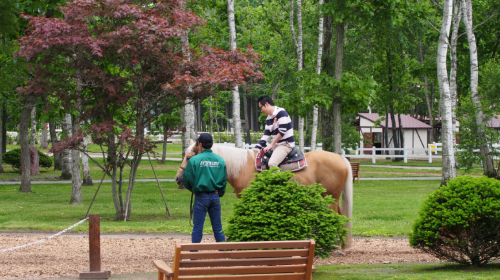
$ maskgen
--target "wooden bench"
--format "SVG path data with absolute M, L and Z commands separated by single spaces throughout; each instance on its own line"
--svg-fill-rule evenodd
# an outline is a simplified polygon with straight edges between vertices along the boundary
M 197 279 L 254 279 L 283 280 L 312 280 L 315 240 L 307 241 L 278 241 L 256 242 L 224 242 L 216 243 L 176 244 L 173 268 L 168 267 L 164 261 L 155 260 L 154 264 L 158 270 L 158 280 Z M 189 252 L 196 250 L 199 252 Z
M 359 184 L 359 171 L 360 163 L 358 162 L 350 162 L 352 171 L 353 183 L 354 183 L 356 176 Z

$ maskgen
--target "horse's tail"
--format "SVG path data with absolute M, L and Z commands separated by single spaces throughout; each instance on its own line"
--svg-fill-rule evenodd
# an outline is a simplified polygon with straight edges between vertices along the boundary
M 346 180 L 342 194 L 342 214 L 346 216 L 350 220 L 344 227 L 350 230 L 349 231 L 346 237 L 346 244 L 345 248 L 348 248 L 352 246 L 352 222 L 353 200 L 353 182 L 352 169 L 349 161 L 343 155 L 342 157 L 345 162 L 347 166 L 348 172 L 347 180 Z

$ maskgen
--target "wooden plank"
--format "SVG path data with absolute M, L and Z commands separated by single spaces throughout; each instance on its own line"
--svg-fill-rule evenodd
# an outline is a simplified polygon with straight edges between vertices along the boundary
M 175 251 L 173 268 L 174 270 L 174 274 L 173 279 L 176 280 L 178 279 L 179 275 L 180 260 L 182 259 L 180 258 L 181 252 L 181 244 L 180 242 L 176 242 Z
M 272 266 L 261 266 L 239 267 L 231 267 L 209 268 L 183 268 L 179 270 L 179 275 L 202 275 L 225 274 L 253 274 L 276 273 L 282 273 L 289 272 L 287 273 L 301 272 L 305 272 L 307 267 L 304 263 L 303 265 Z
M 181 251 L 204 250 L 228 250 L 263 249 L 275 249 L 279 248 L 283 249 L 294 248 L 308 248 L 309 244 L 309 241 L 265 241 L 261 242 L 229 242 L 207 243 L 201 243 L 181 244 Z
M 211 280 L 220 279 L 233 279 L 256 280 L 304 280 L 306 276 L 302 273 L 295 273 L 291 274 L 264 274 L 242 275 L 228 275 L 206 276 L 190 276 L 179 278 L 185 280 L 206 280 L 213 279 Z
M 174 274 L 172 269 L 168 266 L 167 265 L 164 261 L 160 260 L 156 260 L 153 262 L 154 266 L 158 269 L 158 271 L 168 276 L 169 277 L 173 277 Z
M 227 258 L 231 259 L 240 258 L 245 258 L 280 257 L 303 256 L 308 256 L 310 250 L 306 249 L 292 249 L 288 250 L 263 250 L 241 251 L 232 251 L 202 252 L 181 252 L 181 259 L 216 259 Z
M 284 265 L 303 264 L 307 264 L 307 257 L 297 257 L 293 258 L 272 258 L 250 259 L 229 259 L 225 260 L 221 259 L 215 260 L 200 260 L 180 261 L 180 267 L 184 268 L 187 267 L 206 267 L 229 266 L 241 266 L 264 265 Z
M 309 254 L 308 258 L 307 267 L 305 275 L 307 277 L 304 279 L 308 280 L 312 280 L 312 271 L 313 273 L 312 266 L 314 261 L 315 245 L 315 240 L 310 240 L 311 244 L 309 248 Z

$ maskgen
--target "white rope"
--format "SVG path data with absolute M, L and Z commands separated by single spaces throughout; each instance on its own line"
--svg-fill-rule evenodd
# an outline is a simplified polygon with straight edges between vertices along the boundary
M 0 252 L 4 252 L 11 251 L 27 247 L 37 244 L 56 237 L 79 225 L 89 219 L 88 217 L 84 219 L 66 229 L 63 230 L 53 235 L 41 240 L 27 244 L 11 248 L 5 249 L 0 250 Z

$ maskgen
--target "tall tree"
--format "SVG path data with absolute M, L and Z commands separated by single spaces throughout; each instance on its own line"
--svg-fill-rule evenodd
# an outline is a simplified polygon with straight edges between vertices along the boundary
M 480 151 L 483 158 L 484 159 L 483 166 L 484 175 L 494 178 L 496 177 L 496 172 L 494 166 L 493 159 L 485 135 L 485 127 L 487 124 L 481 102 L 481 97 L 478 91 L 479 73 L 479 66 L 477 50 L 476 39 L 474 32 L 472 4 L 472 0 L 461 0 L 461 4 L 463 11 L 463 19 L 467 35 L 470 58 L 470 71 L 471 75 L 470 82 L 470 86 L 471 98 L 475 108 L 474 109 L 477 128 L 478 138 L 480 142 Z
M 444 0 L 443 7 L 443 15 L 438 44 L 437 59 L 437 73 L 440 92 L 440 102 L 442 125 L 442 156 L 443 160 L 442 175 L 442 185 L 446 185 L 449 180 L 456 177 L 456 170 L 454 150 L 453 127 L 452 122 L 451 94 L 447 69 L 447 57 L 449 40 L 448 40 L 450 32 L 453 13 L 453 0 Z
M 317 55 L 316 70 L 316 74 L 320 75 L 321 73 L 322 56 L 323 48 L 323 32 L 324 24 L 323 15 L 320 8 L 319 12 L 319 16 L 318 39 L 318 48 Z M 319 106 L 315 105 L 313 111 L 313 119 L 311 137 L 311 151 L 316 150 L 316 144 L 318 125 L 318 107 Z M 323 5 L 323 0 L 319 0 L 319 6 Z
M 235 146 L 238 148 L 243 148 L 243 141 L 241 125 L 240 108 L 240 98 L 238 86 L 235 86 L 232 90 L 232 101 L 233 107 L 232 109 L 233 125 L 235 141 Z M 237 37 L 235 23 L 234 0 L 227 0 L 228 23 L 229 25 L 229 41 L 231 50 L 237 50 Z
M 31 165 L 30 158 L 29 135 L 29 123 L 31 111 L 33 106 L 35 106 L 36 98 L 27 95 L 24 99 L 23 109 L 21 115 L 21 119 L 19 129 L 21 149 L 21 171 L 22 175 L 20 189 L 18 189 L 22 192 L 31 192 Z

